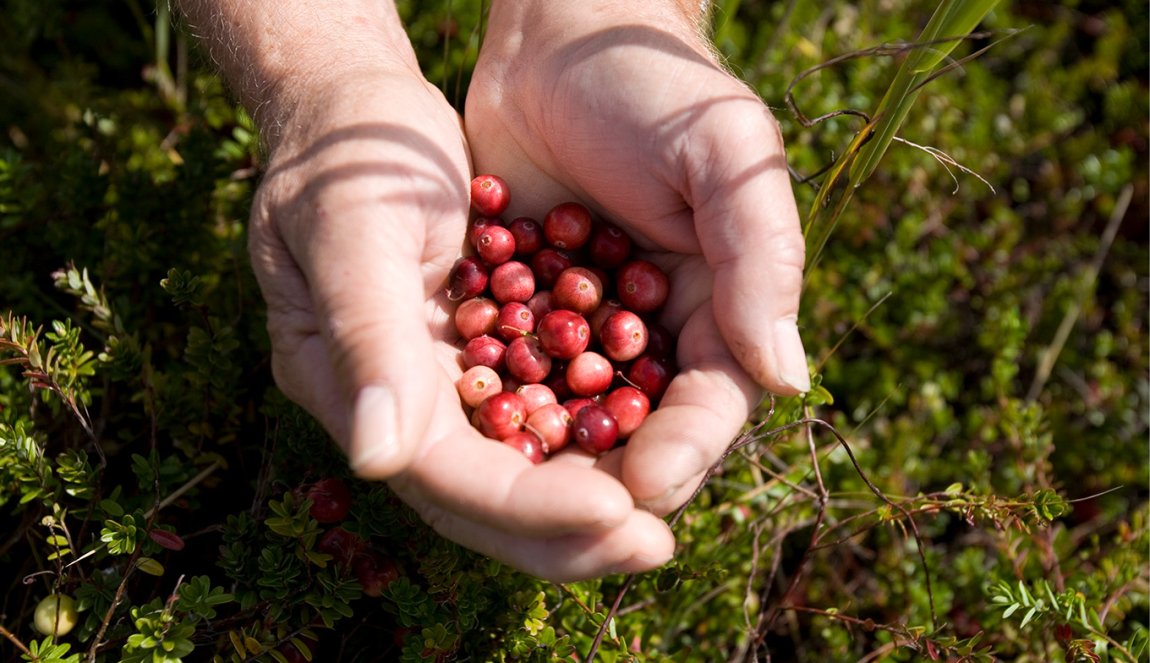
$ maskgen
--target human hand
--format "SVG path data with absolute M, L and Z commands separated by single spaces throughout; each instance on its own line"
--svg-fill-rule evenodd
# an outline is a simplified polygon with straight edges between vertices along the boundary
M 809 374 L 796 323 L 804 257 L 804 244 L 776 123 L 757 95 L 719 66 L 689 10 L 673 2 L 616 2 L 590 7 L 583 4 L 505 1 L 494 3 L 488 30 L 468 95 L 465 119 L 476 170 L 502 175 L 513 191 L 510 215 L 541 215 L 554 203 L 576 198 L 623 227 L 671 277 L 672 289 L 661 321 L 679 335 L 677 360 L 681 369 L 658 407 L 625 446 L 596 461 L 596 466 L 621 479 L 636 499 L 659 515 L 682 505 L 745 422 L 766 388 L 784 396 L 809 389 Z M 589 465 L 591 459 L 568 453 L 572 464 Z
M 250 245 L 252 261 L 266 301 L 276 382 L 285 393 L 313 414 L 343 446 L 357 475 L 387 480 L 398 495 L 445 537 L 539 576 L 562 581 L 648 568 L 669 559 L 674 543 L 667 526 L 655 516 L 635 508 L 630 494 L 616 479 L 592 468 L 550 463 L 534 466 L 515 449 L 481 437 L 465 417 L 453 382 L 461 374 L 450 309 L 443 292 L 448 271 L 460 255 L 468 217 L 469 163 L 458 115 L 412 67 L 365 67 L 337 80 L 298 81 L 290 114 L 281 118 L 268 170 L 252 208 Z

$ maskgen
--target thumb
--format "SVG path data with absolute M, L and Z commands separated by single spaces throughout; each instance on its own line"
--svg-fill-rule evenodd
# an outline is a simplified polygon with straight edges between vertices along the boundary
M 705 259 L 714 271 L 714 311 L 719 329 L 735 358 L 756 381 L 773 392 L 788 395 L 810 389 L 809 371 L 797 324 L 804 260 L 804 241 L 786 166 L 782 138 L 775 119 L 756 97 L 745 97 L 721 104 L 702 118 L 699 162 L 694 166 L 688 199 L 694 209 L 696 230 Z

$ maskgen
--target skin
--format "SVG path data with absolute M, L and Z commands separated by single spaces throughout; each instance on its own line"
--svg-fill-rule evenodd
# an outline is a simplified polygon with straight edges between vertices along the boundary
M 559 582 L 655 568 L 673 556 L 674 537 L 660 518 L 730 441 L 765 387 L 788 394 L 803 386 L 807 371 L 792 319 L 797 306 L 802 248 L 777 132 L 761 102 L 713 64 L 687 6 L 635 0 L 636 12 L 616 16 L 600 8 L 574 18 L 543 2 L 495 3 L 468 110 L 466 134 L 455 111 L 422 76 L 392 3 L 376 1 L 181 0 L 181 9 L 259 125 L 269 152 L 268 168 L 254 202 L 249 226 L 252 263 L 268 307 L 273 372 L 280 389 L 318 418 L 345 450 L 358 476 L 387 481 L 433 528 L 450 539 L 537 576 Z M 453 385 L 461 373 L 444 282 L 464 243 L 471 172 L 494 172 L 507 177 L 514 197 L 507 219 L 573 196 L 618 222 L 671 271 L 676 283 L 665 322 L 683 335 L 682 373 L 626 452 L 597 462 L 574 454 L 535 466 L 514 449 L 484 439 L 468 422 Z M 619 120 L 635 156 L 588 136 Z M 553 117 L 532 117 L 531 105 L 543 100 L 566 102 Z M 669 118 L 701 140 L 685 143 L 661 132 Z M 740 156 L 717 148 L 731 138 L 759 141 Z M 636 105 L 631 85 L 662 94 Z M 626 188 L 610 182 L 622 172 L 632 179 Z M 741 256 L 750 241 L 756 248 L 755 262 Z M 786 361 L 793 369 L 790 383 L 779 375 Z M 667 439 L 663 454 L 653 446 L 660 436 Z

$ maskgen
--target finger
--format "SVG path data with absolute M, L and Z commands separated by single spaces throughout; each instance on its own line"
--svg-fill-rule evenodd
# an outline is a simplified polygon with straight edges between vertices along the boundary
M 785 396 L 810 389 L 809 369 L 797 326 L 797 318 L 804 260 L 804 244 L 777 123 L 758 99 L 748 93 L 740 100 L 723 103 L 702 117 L 697 132 L 700 138 L 687 197 L 694 210 L 696 229 L 704 256 L 715 272 L 714 305 L 720 331 L 742 366 L 763 386 Z
M 639 505 L 659 515 L 670 513 L 691 494 L 701 475 L 717 461 L 741 430 L 751 412 L 761 398 L 762 390 L 733 359 L 718 334 L 714 317 L 708 307 L 703 307 L 686 323 L 679 342 L 681 371 L 674 379 L 656 410 L 651 413 L 631 438 L 622 453 L 621 479 Z
M 451 511 L 435 508 L 422 511 L 421 516 L 442 536 L 537 577 L 553 582 L 570 582 L 596 578 L 617 573 L 636 573 L 655 569 L 669 561 L 674 554 L 675 542 L 669 527 L 660 519 L 649 513 L 633 510 L 619 526 L 597 532 L 535 537 L 510 534 L 498 528 L 478 523 Z

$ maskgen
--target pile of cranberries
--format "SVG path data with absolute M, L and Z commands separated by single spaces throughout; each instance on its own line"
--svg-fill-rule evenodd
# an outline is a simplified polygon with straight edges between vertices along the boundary
M 506 183 L 495 175 L 478 175 L 471 183 L 471 205 L 476 215 L 469 225 L 468 240 L 473 252 L 455 263 L 447 287 L 448 298 L 459 303 L 453 319 L 462 340 L 463 374 L 456 384 L 462 402 L 472 410 L 472 423 L 481 433 L 518 449 L 535 463 L 573 443 L 590 454 L 602 454 L 633 433 L 659 401 L 674 374 L 674 337 L 654 320 L 667 299 L 670 284 L 667 274 L 655 264 L 632 255 L 632 239 L 614 225 L 594 219 L 586 206 L 570 201 L 553 207 L 541 221 L 526 217 L 503 220 L 511 196 Z

